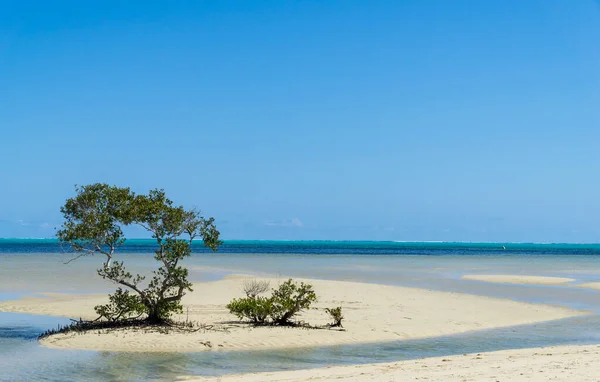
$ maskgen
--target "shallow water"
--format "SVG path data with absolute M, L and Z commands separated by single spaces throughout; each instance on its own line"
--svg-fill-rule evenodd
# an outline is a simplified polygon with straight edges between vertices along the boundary
M 40 332 L 66 320 L 59 318 L 1 313 L 0 318 L 0 380 L 39 380 L 126 381 L 168 379 L 184 374 L 215 375 L 253 371 L 281 370 L 317 367 L 335 364 L 370 363 L 506 349 L 580 343 L 600 343 L 600 317 L 594 315 L 532 325 L 491 330 L 427 339 L 363 345 L 349 345 L 290 350 L 233 352 L 215 351 L 195 353 L 130 353 L 56 350 L 41 348 L 34 339 Z M 248 273 L 348 280 L 420 287 L 430 289 L 461 292 L 564 306 L 600 312 L 600 292 L 571 286 L 529 286 L 486 283 L 459 279 L 463 274 L 516 274 L 570 277 L 576 279 L 576 283 L 600 280 L 600 256 L 595 254 L 579 256 L 571 254 L 499 254 L 495 252 L 425 256 L 413 255 L 367 255 L 284 253 L 197 253 L 187 260 L 194 281 L 215 279 L 229 273 Z M 77 293 L 112 290 L 113 286 L 98 279 L 94 270 L 102 260 L 97 257 L 84 258 L 64 266 L 66 253 L 0 253 L 2 265 L 0 272 L 0 299 L 18 298 L 21 294 L 48 291 Z M 154 265 L 151 254 L 133 253 L 123 256 L 134 271 L 149 272 Z
M 414 359 L 425 357 L 455 355 L 509 349 L 571 344 L 595 344 L 600 342 L 600 320 L 598 316 L 573 318 L 537 324 L 473 332 L 456 335 L 414 340 L 369 344 L 332 346 L 316 348 L 233 352 L 211 351 L 195 353 L 131 353 L 42 349 L 34 339 L 44 324 L 54 323 L 57 319 L 30 315 L 2 314 L 0 318 L 3 327 L 7 321 L 12 321 L 12 329 L 0 331 L 0 369 L 2 373 L 0 380 L 93 381 L 128 381 L 169 380 L 182 375 L 218 375 L 234 373 L 312 368 L 333 365 L 359 364 Z M 15 326 L 20 321 L 24 326 Z

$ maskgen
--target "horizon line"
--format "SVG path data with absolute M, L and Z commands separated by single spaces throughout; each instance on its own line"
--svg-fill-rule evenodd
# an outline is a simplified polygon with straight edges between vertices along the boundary
M 518 244 L 555 245 L 561 244 L 580 245 L 598 245 L 600 242 L 549 242 L 521 241 L 517 242 L 507 241 L 450 241 L 428 240 L 419 241 L 407 240 L 355 240 L 333 239 L 224 239 L 223 242 L 310 242 L 334 242 L 363 243 L 382 243 L 427 244 Z M 59 241 L 54 237 L 33 238 L 29 237 L 22 238 L 16 237 L 0 237 L 0 241 L 9 240 L 50 240 Z M 126 240 L 142 240 L 153 241 L 156 239 L 150 238 L 126 238 Z M 203 239 L 194 239 L 193 242 L 201 242 Z

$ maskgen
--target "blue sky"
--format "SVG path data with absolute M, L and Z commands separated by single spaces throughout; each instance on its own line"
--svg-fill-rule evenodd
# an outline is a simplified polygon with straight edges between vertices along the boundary
M 600 3 L 590 0 L 558 0 L 268 1 L 52 1 L 3 1 L 0 16 L 0 237 L 49 237 L 62 220 L 58 209 L 77 184 L 104 182 L 131 187 L 138 192 L 161 187 L 178 203 L 199 208 L 216 218 L 225 239 L 298 239 L 543 241 L 600 242 Z

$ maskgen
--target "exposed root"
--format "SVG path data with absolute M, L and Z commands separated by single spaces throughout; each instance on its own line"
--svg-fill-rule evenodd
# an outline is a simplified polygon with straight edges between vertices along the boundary
M 144 332 L 156 332 L 164 334 L 168 334 L 172 332 L 184 332 L 189 333 L 201 331 L 217 331 L 228 332 L 227 328 L 217 327 L 196 322 L 188 321 L 178 322 L 180 321 L 165 320 L 160 322 L 136 319 L 121 320 L 115 321 L 102 321 L 98 320 L 86 321 L 81 319 L 77 320 L 71 319 L 72 323 L 68 325 L 58 325 L 56 329 L 51 329 L 44 332 L 38 336 L 38 340 L 57 334 L 75 333 L 82 334 L 92 331 L 98 331 L 99 334 L 106 333 L 116 330 L 125 329 L 141 330 Z

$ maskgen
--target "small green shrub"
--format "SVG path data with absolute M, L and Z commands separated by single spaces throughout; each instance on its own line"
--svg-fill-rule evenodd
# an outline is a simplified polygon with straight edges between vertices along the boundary
M 247 298 L 233 299 L 226 307 L 229 311 L 240 319 L 247 319 L 257 324 L 265 323 L 267 319 L 272 313 L 273 306 L 270 298 L 260 297 L 245 297 Z
M 299 284 L 290 279 L 278 287 L 278 289 L 274 289 L 270 297 L 261 297 L 257 295 L 265 292 L 269 285 L 267 281 L 257 281 L 253 280 L 244 283 L 244 291 L 247 297 L 245 298 L 233 299 L 226 307 L 229 311 L 240 319 L 246 319 L 256 324 L 261 324 L 266 323 L 269 317 L 272 324 L 281 325 L 289 325 L 293 317 L 303 310 L 310 309 L 310 305 L 317 300 L 316 294 L 313 290 L 311 285 L 301 283 Z
M 288 325 L 293 317 L 303 310 L 310 309 L 310 305 L 318 299 L 311 285 L 302 282 L 299 284 L 290 279 L 280 285 L 278 289 L 274 290 L 271 297 L 272 303 L 272 311 L 270 315 L 273 322 L 280 325 Z
M 330 324 L 330 327 L 343 327 L 342 324 L 343 316 L 342 312 L 342 308 L 340 305 L 339 307 L 331 308 L 326 308 L 325 310 L 330 316 L 334 322 L 332 323 L 334 324 Z

